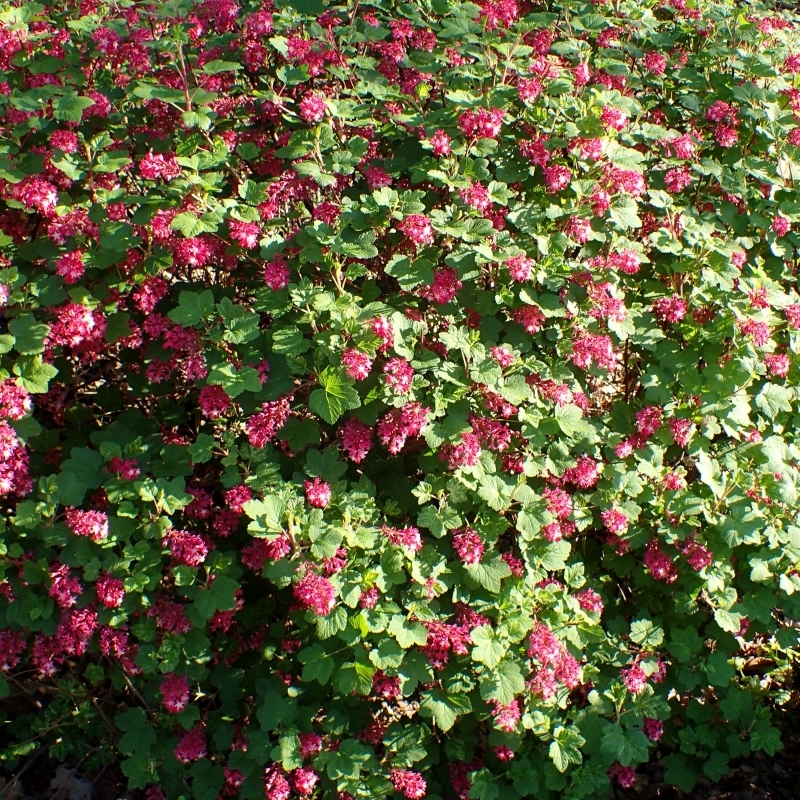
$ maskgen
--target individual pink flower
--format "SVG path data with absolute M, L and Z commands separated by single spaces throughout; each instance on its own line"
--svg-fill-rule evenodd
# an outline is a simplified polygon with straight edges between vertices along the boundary
M 476 466 L 482 451 L 480 439 L 473 433 L 466 432 L 461 435 L 461 441 L 456 445 L 448 444 L 442 445 L 439 452 L 440 459 L 447 460 L 449 468 L 453 470 L 463 466 Z
M 565 482 L 572 483 L 584 489 L 592 488 L 599 481 L 600 471 L 599 464 L 589 456 L 583 456 L 578 459 L 575 467 L 568 468 L 564 473 L 562 477 Z
M 78 136 L 75 132 L 66 130 L 57 130 L 50 134 L 49 140 L 51 147 L 62 150 L 62 152 L 70 154 L 77 152 L 79 144 L 79 140 Z
M 444 305 L 452 301 L 456 296 L 458 290 L 462 288 L 462 282 L 459 280 L 457 271 L 451 267 L 442 267 L 434 271 L 434 280 L 432 285 L 424 287 L 420 292 L 420 296 L 424 297 L 440 305 Z
M 231 239 L 245 248 L 251 249 L 255 248 L 258 244 L 261 233 L 260 227 L 255 222 L 244 222 L 236 220 L 229 220 L 228 223 Z
M 513 319 L 517 322 L 524 328 L 527 333 L 534 334 L 541 330 L 546 320 L 545 316 L 537 306 L 531 305 L 526 305 L 516 309 L 513 313 Z
M 468 137 L 495 139 L 500 132 L 506 113 L 501 109 L 493 109 L 489 110 L 481 108 L 476 110 L 469 110 L 462 113 L 459 118 L 459 126 L 463 134 Z
M 282 771 L 280 765 L 274 764 L 267 768 L 265 772 L 264 783 L 266 800 L 288 800 L 291 794 L 291 786 Z
M 331 488 L 329 484 L 323 481 L 319 477 L 315 477 L 312 481 L 305 481 L 304 484 L 307 503 L 313 507 L 320 509 L 324 509 L 329 505 L 331 497 Z
M 677 323 L 685 317 L 688 310 L 688 302 L 676 294 L 669 297 L 659 297 L 653 303 L 653 310 L 654 314 L 659 321 L 671 324 Z
M 572 175 L 568 167 L 560 165 L 552 165 L 544 168 L 544 175 L 548 193 L 555 194 L 570 186 Z
M 786 377 L 791 366 L 790 357 L 786 354 L 769 354 L 764 357 L 764 364 L 769 374 L 779 377 Z
M 16 667 L 20 662 L 22 653 L 27 649 L 27 642 L 25 633 L 21 631 L 0 631 L 0 673 L 7 672 Z
M 188 681 L 185 676 L 172 673 L 168 673 L 161 684 L 160 689 L 162 696 L 162 702 L 166 710 L 170 713 L 181 713 L 186 707 L 190 698 L 190 687 Z
M 515 362 L 516 356 L 507 343 L 499 346 L 495 346 L 490 349 L 490 354 L 494 361 L 504 369 L 509 367 Z
M 502 705 L 492 700 L 493 708 L 492 713 L 494 720 L 494 727 L 507 733 L 512 733 L 516 731 L 518 723 L 521 718 L 521 710 L 519 700 L 515 698 L 508 704 Z
M 597 592 L 590 588 L 586 588 L 581 590 L 574 595 L 580 606 L 585 610 L 595 613 L 602 614 L 604 606 L 601 596 Z
M 544 88 L 540 80 L 533 78 L 519 78 L 517 84 L 518 95 L 521 100 L 526 103 L 533 103 L 542 93 Z
M 643 691 L 647 683 L 647 675 L 638 663 L 634 663 L 630 667 L 622 669 L 620 674 L 623 682 L 630 692 L 637 695 Z
M 411 526 L 401 529 L 397 529 L 384 525 L 381 529 L 384 534 L 392 544 L 402 547 L 414 553 L 418 552 L 422 546 L 422 540 L 418 528 Z
M 679 576 L 678 570 L 669 556 L 660 550 L 655 540 L 651 540 L 646 548 L 644 556 L 644 563 L 647 569 L 656 580 L 663 581 L 668 584 L 675 582 Z
M 695 431 L 695 426 L 692 420 L 683 418 L 671 418 L 668 423 L 673 439 L 678 446 L 685 448 L 688 446 Z
M 664 74 L 667 64 L 667 60 L 664 55 L 655 51 L 646 52 L 644 59 L 644 67 L 652 74 L 658 76 Z
M 80 580 L 67 565 L 60 564 L 54 564 L 50 566 L 49 573 L 51 584 L 48 590 L 48 594 L 61 608 L 68 608 L 74 606 L 78 598 L 83 592 L 83 586 Z

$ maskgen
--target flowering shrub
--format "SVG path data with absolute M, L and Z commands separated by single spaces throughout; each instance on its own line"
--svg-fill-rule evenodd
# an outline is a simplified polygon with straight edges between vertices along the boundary
M 338 3 L 321 0 L 171 0 L 137 3 L 4 3 L 0 12 L 0 237 L 0 496 L 3 502 L 0 598 L 0 695 L 6 696 L 0 761 L 12 773 L 41 749 L 88 772 L 114 762 L 147 800 L 192 798 L 597 798 L 658 776 L 689 791 L 701 775 L 717 781 L 738 757 L 780 749 L 781 707 L 793 700 L 791 677 L 800 617 L 798 385 L 800 108 L 798 19 L 785 11 L 710 0 L 615 0 L 611 5 L 509 0 Z

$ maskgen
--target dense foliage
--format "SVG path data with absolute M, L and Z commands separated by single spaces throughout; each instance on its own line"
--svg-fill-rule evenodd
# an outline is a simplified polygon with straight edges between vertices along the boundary
M 632 0 L 593 5 L 572 2 L 324 0 L 17 3 L 0 11 L 0 490 L 4 511 L 0 572 L 0 764 L 14 774 L 41 751 L 86 772 L 114 763 L 148 799 L 285 798 L 596 798 L 661 773 L 636 767 L 656 761 L 666 780 L 689 791 L 701 774 L 715 781 L 742 755 L 781 748 L 781 709 L 793 703 L 792 672 L 800 625 L 799 424 L 800 304 L 796 224 L 800 223 L 800 41 L 797 17 L 750 3 Z

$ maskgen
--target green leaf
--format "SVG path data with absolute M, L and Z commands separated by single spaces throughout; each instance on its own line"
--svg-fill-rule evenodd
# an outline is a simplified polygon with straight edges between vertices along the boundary
M 712 686 L 719 688 L 727 686 L 735 675 L 735 669 L 732 665 L 728 663 L 728 658 L 726 654 L 722 652 L 716 652 L 708 656 L 705 668 L 707 673 L 708 679 Z
M 311 393 L 309 400 L 309 409 L 330 424 L 335 423 L 346 410 L 352 410 L 361 406 L 361 400 L 358 393 L 354 387 L 354 381 L 345 375 L 343 368 L 326 367 L 319 376 L 320 388 Z
M 406 654 L 401 665 L 397 670 L 398 674 L 404 679 L 403 688 L 403 692 L 404 696 L 409 696 L 415 692 L 419 684 L 430 683 L 433 679 L 434 675 L 428 659 L 422 653 L 417 650 L 409 650 Z
M 246 391 L 256 393 L 261 390 L 262 385 L 259 373 L 255 368 L 245 366 L 238 370 L 230 362 L 213 366 L 210 371 L 207 379 L 209 384 L 220 385 L 230 397 L 234 398 Z
M 291 724 L 297 716 L 298 708 L 293 700 L 275 691 L 268 691 L 265 696 L 257 711 L 257 718 L 259 723 L 264 731 L 271 731 L 278 730 L 283 725 Z
M 494 668 L 502 659 L 507 649 L 507 646 L 490 626 L 480 626 L 472 630 L 471 637 L 472 641 L 475 646 L 472 652 L 472 658 L 490 668 Z
M 468 697 L 463 694 L 446 695 L 440 688 L 423 691 L 419 712 L 422 716 L 432 717 L 436 725 L 445 732 L 451 729 L 459 716 L 470 712 L 472 707 Z
M 13 368 L 14 374 L 21 378 L 21 384 L 28 392 L 36 394 L 47 393 L 49 386 L 49 381 L 58 375 L 58 369 L 51 364 L 45 363 L 40 355 L 34 356 L 23 356 L 17 359 Z
M 617 226 L 625 230 L 641 227 L 642 223 L 638 215 L 638 207 L 636 202 L 632 197 L 622 196 L 614 202 L 609 212 L 611 218 Z
M 339 459 L 339 450 L 335 447 L 329 447 L 321 452 L 315 449 L 309 450 L 306 456 L 306 473 L 311 477 L 319 477 L 328 482 L 334 482 L 344 475 L 347 470 L 347 465 Z
M 687 756 L 682 753 L 675 753 L 664 757 L 663 762 L 666 768 L 664 776 L 665 781 L 670 785 L 679 787 L 685 792 L 691 792 L 695 785 L 699 776 L 697 771 L 692 763 Z
M 631 632 L 630 636 L 633 641 L 647 650 L 652 650 L 660 645 L 664 637 L 664 631 L 648 619 L 642 619 L 631 622 Z
M 402 615 L 395 615 L 392 618 L 387 630 L 398 642 L 403 649 L 407 649 L 415 645 L 422 646 L 426 645 L 428 633 L 426 627 L 418 622 L 408 622 Z
M 667 645 L 667 650 L 681 663 L 693 660 L 694 656 L 699 653 L 703 645 L 703 640 L 694 627 L 688 626 L 684 627 L 679 627 L 671 630 L 671 639 Z
M 764 751 L 770 756 L 774 756 L 775 752 L 783 747 L 779 730 L 771 725 L 768 720 L 762 719 L 756 722 L 751 732 L 750 743 L 753 751 Z
M 714 613 L 715 620 L 722 630 L 735 634 L 739 632 L 744 616 L 738 613 L 731 612 L 721 608 L 717 608 Z
M 298 660 L 304 665 L 302 673 L 303 681 L 307 682 L 316 681 L 324 686 L 329 680 L 333 671 L 334 665 L 333 659 L 328 655 L 320 644 L 316 643 L 298 653 Z
M 470 779 L 471 785 L 468 794 L 469 800 L 497 800 L 500 796 L 500 790 L 498 786 L 495 782 L 491 770 L 484 768 L 476 771 L 471 774 Z
M 230 299 L 224 298 L 217 306 L 218 313 L 223 317 L 225 328 L 223 339 L 234 344 L 241 344 L 257 338 L 260 334 L 259 324 L 260 320 L 259 315 L 238 304 L 234 304 Z
M 191 238 L 196 237 L 203 233 L 215 233 L 220 225 L 207 215 L 198 218 L 194 213 L 186 212 L 181 212 L 174 217 L 171 223 L 171 228 L 182 233 L 184 237 Z
M 501 582 L 503 578 L 509 577 L 511 574 L 509 567 L 499 554 L 495 554 L 481 562 L 474 564 L 468 564 L 463 567 L 470 578 L 491 592 L 496 593 L 500 592 L 502 586 Z
M 78 96 L 75 91 L 70 91 L 54 101 L 53 108 L 53 116 L 60 121 L 78 123 L 82 120 L 83 111 L 91 106 L 95 105 L 95 101 L 88 97 L 82 96 Z
M 558 726 L 553 732 L 553 738 L 548 751 L 551 759 L 559 772 L 565 772 L 570 764 L 582 764 L 583 758 L 579 748 L 586 742 L 575 726 L 566 727 Z
M 406 256 L 394 256 L 386 265 L 385 272 L 397 279 L 402 291 L 408 291 L 419 285 L 432 285 L 434 277 L 434 264 L 427 259 L 419 258 L 412 260 Z
M 774 420 L 778 413 L 782 411 L 791 412 L 792 408 L 791 400 L 792 394 L 790 390 L 782 386 L 776 384 L 766 383 L 755 399 L 755 404 L 765 415 L 770 420 Z
M 572 404 L 556 405 L 555 412 L 555 418 L 564 435 L 571 438 L 577 435 L 591 433 L 593 429 L 591 425 L 583 418 L 583 414 L 580 408 Z
M 525 681 L 519 664 L 514 661 L 506 660 L 500 663 L 496 670 L 487 671 L 482 677 L 480 690 L 482 698 L 495 700 L 502 705 L 507 705 L 512 702 L 515 697 L 522 695 L 525 691 Z
M 704 774 L 716 783 L 730 771 L 729 762 L 729 756 L 725 753 L 718 750 L 713 750 L 704 762 L 703 767 Z
M 156 731 L 150 723 L 143 709 L 134 707 L 127 710 L 115 718 L 115 722 L 118 728 L 125 732 L 118 744 L 119 750 L 126 755 L 139 755 L 146 754 L 157 739 Z
M 202 70 L 206 75 L 214 75 L 225 72 L 237 71 L 243 69 L 242 65 L 236 62 L 227 61 L 215 59 L 207 62 L 203 65 Z
M 624 766 L 634 765 L 648 761 L 648 738 L 641 730 L 635 729 L 624 730 L 620 725 L 609 722 L 605 727 L 601 741 L 601 750 L 609 761 L 618 761 Z
M 461 518 L 455 510 L 444 504 L 438 511 L 435 506 L 431 505 L 425 506 L 419 513 L 417 517 L 417 523 L 421 526 L 429 529 L 433 535 L 440 539 L 443 536 L 450 530 L 458 528 L 462 523 Z
M 193 463 L 205 463 L 211 460 L 212 456 L 212 452 L 215 445 L 215 439 L 211 436 L 204 433 L 199 433 L 196 440 L 188 449 Z
M 104 462 L 103 456 L 98 452 L 88 448 L 76 448 L 71 449 L 70 458 L 62 462 L 60 471 L 58 475 L 59 501 L 63 506 L 79 506 L 88 490 L 98 488 L 102 483 L 103 479 L 102 466 Z
M 31 355 L 42 353 L 45 348 L 45 339 L 50 329 L 48 325 L 37 322 L 33 314 L 24 314 L 8 322 L 8 329 L 14 337 L 14 347 L 20 354 Z
M 194 326 L 212 321 L 215 315 L 215 304 L 212 290 L 206 290 L 200 293 L 184 290 L 180 292 L 178 307 L 168 312 L 167 316 L 174 322 L 183 326 Z
M 367 695 L 371 692 L 373 681 L 373 676 L 376 671 L 375 667 L 371 664 L 359 661 L 342 664 L 337 673 L 337 684 L 340 690 L 348 694 L 355 692 L 362 695 Z

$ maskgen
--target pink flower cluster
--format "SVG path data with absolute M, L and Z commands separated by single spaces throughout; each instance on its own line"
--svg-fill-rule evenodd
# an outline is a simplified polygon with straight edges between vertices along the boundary
M 427 416 L 431 411 L 417 402 L 409 402 L 401 408 L 392 409 L 377 423 L 377 433 L 381 441 L 392 454 L 397 454 L 402 450 L 408 438 L 417 436 L 423 431 L 427 424 Z
M 293 590 L 296 600 L 305 608 L 311 610 L 319 616 L 326 616 L 332 611 L 336 601 L 336 590 L 328 579 L 310 570 L 306 570 L 299 582 L 295 584 Z
M 342 447 L 348 458 L 356 463 L 360 463 L 366 457 L 372 446 L 372 429 L 365 424 L 354 418 L 347 418 L 341 427 L 342 443 Z
M 395 768 L 390 771 L 390 779 L 395 790 L 401 793 L 409 800 L 420 800 L 426 796 L 427 790 L 427 786 L 426 782 L 420 773 L 409 770 Z
M 75 535 L 84 536 L 90 538 L 96 542 L 101 542 L 107 540 L 109 533 L 108 515 L 104 512 L 98 511 L 84 511 L 79 509 L 71 508 L 66 511 L 66 524 Z
M 392 544 L 402 547 L 414 553 L 418 552 L 422 546 L 422 541 L 418 528 L 411 526 L 401 529 L 394 528 L 384 525 L 381 529 L 382 533 L 387 537 Z
M 304 484 L 306 499 L 310 506 L 320 509 L 324 509 L 329 505 L 331 497 L 331 488 L 329 484 L 323 481 L 318 477 L 314 477 L 312 481 L 305 481 Z
M 275 401 L 263 403 L 261 411 L 250 417 L 245 428 L 250 443 L 253 447 L 262 448 L 272 440 L 278 430 L 282 428 L 291 414 L 291 408 L 287 396 Z
M 456 552 L 464 564 L 470 565 L 479 563 L 485 551 L 485 545 L 480 535 L 474 530 L 470 528 L 466 528 L 453 534 L 453 545 Z
M 188 681 L 185 676 L 173 673 L 169 673 L 162 682 L 160 688 L 162 696 L 162 702 L 165 708 L 168 712 L 173 714 L 182 712 L 186 707 L 189 701 L 190 695 L 190 689 Z
M 559 684 L 563 684 L 569 689 L 575 688 L 580 682 L 581 669 L 579 664 L 560 640 L 556 638 L 548 626 L 537 620 L 530 635 L 527 656 L 537 661 L 539 665 L 530 684 L 531 691 L 547 700 L 552 699 L 555 695 Z

